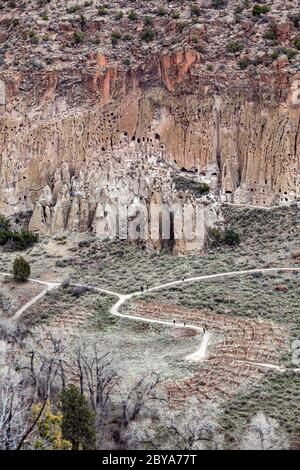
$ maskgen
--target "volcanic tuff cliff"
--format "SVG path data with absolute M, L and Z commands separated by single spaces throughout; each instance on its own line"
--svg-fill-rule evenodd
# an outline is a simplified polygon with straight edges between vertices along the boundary
M 153 199 L 168 202 L 194 197 L 176 193 L 172 179 L 175 169 L 192 173 L 210 185 L 213 194 L 205 198 L 211 224 L 220 217 L 215 197 L 230 201 L 266 205 L 294 200 L 300 194 L 300 103 L 299 90 L 300 8 L 297 1 L 273 0 L 259 4 L 267 7 L 264 12 L 255 13 L 254 2 L 225 0 L 182 1 L 112 1 L 105 5 L 90 1 L 34 0 L 30 3 L 17 1 L 2 1 L 0 15 L 0 211 L 9 214 L 32 210 L 31 228 L 46 232 L 54 232 L 62 229 L 83 230 L 96 228 L 98 202 L 114 200 L 119 195 L 126 194 L 131 202 L 138 198 L 148 202 Z

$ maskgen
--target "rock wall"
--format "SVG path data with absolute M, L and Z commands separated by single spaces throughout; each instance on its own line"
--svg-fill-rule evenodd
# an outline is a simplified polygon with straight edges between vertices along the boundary
M 33 210 L 32 229 L 47 233 L 63 230 L 78 230 L 95 229 L 94 217 L 100 200 L 112 199 L 127 190 L 131 198 L 138 197 L 148 201 L 158 193 L 167 201 L 173 193 L 170 175 L 166 176 L 166 168 L 188 171 L 209 184 L 216 197 L 232 202 L 267 205 L 295 200 L 299 194 L 300 103 L 297 74 L 292 78 L 285 72 L 284 61 L 278 60 L 273 78 L 261 77 L 261 90 L 249 81 L 235 89 L 232 83 L 227 87 L 220 87 L 211 76 L 198 74 L 202 56 L 191 47 L 176 49 L 164 54 L 154 54 L 149 61 L 133 70 L 128 70 L 119 63 L 115 63 L 100 52 L 95 56 L 96 68 L 15 74 L 6 73 L 0 79 L 0 211 L 8 215 L 27 210 Z

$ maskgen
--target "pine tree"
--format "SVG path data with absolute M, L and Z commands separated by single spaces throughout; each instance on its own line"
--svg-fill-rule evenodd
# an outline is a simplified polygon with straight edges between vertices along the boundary
M 95 416 L 87 400 L 84 395 L 81 395 L 79 389 L 73 385 L 71 385 L 61 392 L 61 409 L 63 417 L 62 420 L 62 434 L 63 438 L 71 442 L 73 450 L 86 449 L 93 449 L 95 445 Z
M 13 269 L 13 273 L 15 280 L 25 282 L 23 281 L 27 280 L 30 275 L 30 266 L 28 262 L 22 257 L 18 257 L 14 260 Z

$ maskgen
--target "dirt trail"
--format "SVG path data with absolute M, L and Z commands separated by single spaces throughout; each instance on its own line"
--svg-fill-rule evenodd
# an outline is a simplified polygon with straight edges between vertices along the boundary
M 111 314 L 120 318 L 130 319 L 136 321 L 162 325 L 179 328 L 189 328 L 197 331 L 203 333 L 203 329 L 196 325 L 180 323 L 173 323 L 172 321 L 156 320 L 149 318 L 130 315 L 120 313 L 120 309 L 126 302 L 132 298 L 146 295 L 147 293 L 178 285 L 212 279 L 234 276 L 246 275 L 256 273 L 283 272 L 300 272 L 300 267 L 278 267 L 276 268 L 265 268 L 237 271 L 233 271 L 208 275 L 197 276 L 161 284 L 143 291 L 139 291 L 128 294 L 122 294 L 112 291 L 89 285 L 76 283 L 71 283 L 72 286 L 83 287 L 102 293 L 113 296 L 118 297 L 117 301 L 110 309 Z M 26 310 L 27 310 L 50 291 L 60 286 L 62 282 L 50 282 L 29 278 L 29 282 L 35 282 L 46 286 L 46 289 L 18 310 L 10 320 L 15 321 L 19 319 Z M 206 332 L 203 336 L 199 349 L 195 352 L 187 356 L 186 360 L 198 362 L 205 360 L 210 337 L 210 333 Z M 271 369 L 276 369 L 282 371 L 288 370 L 276 364 L 263 364 L 258 365 Z M 8 273 L 0 273 L 1 276 L 13 276 Z M 295 368 L 294 371 L 300 372 L 300 369 Z M 239 361 L 247 364 L 247 361 Z

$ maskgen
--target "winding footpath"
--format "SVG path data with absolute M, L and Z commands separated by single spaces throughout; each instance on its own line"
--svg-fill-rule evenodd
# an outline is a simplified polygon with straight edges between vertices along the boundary
M 171 321 L 159 320 L 120 313 L 120 308 L 127 302 L 134 297 L 138 297 L 143 296 L 150 292 L 166 289 L 170 287 L 196 282 L 221 278 L 246 275 L 257 273 L 286 272 L 300 272 L 300 267 L 278 267 L 276 268 L 265 268 L 225 272 L 214 274 L 198 276 L 179 280 L 157 285 L 146 290 L 142 291 L 138 291 L 128 294 L 121 294 L 116 292 L 86 284 L 76 283 L 70 283 L 71 286 L 86 288 L 101 293 L 116 297 L 118 298 L 117 302 L 110 308 L 110 313 L 115 316 L 126 319 L 178 328 L 189 328 L 203 334 L 203 329 L 196 325 L 180 323 L 174 323 Z M 61 286 L 63 282 L 57 281 L 50 282 L 37 279 L 29 278 L 28 281 L 40 284 L 46 287 L 43 291 L 36 296 L 19 309 L 9 320 L 13 322 L 17 322 L 24 312 L 46 295 L 50 291 Z M 200 348 L 196 351 L 185 358 L 186 360 L 196 362 L 203 361 L 206 357 L 209 344 L 210 333 L 205 332 L 202 337 Z M 259 363 L 243 361 L 237 361 L 271 369 L 275 369 L 283 372 L 288 369 L 275 364 Z M 0 272 L 0 276 L 12 277 L 12 274 Z M 294 368 L 293 371 L 300 372 L 300 368 Z

